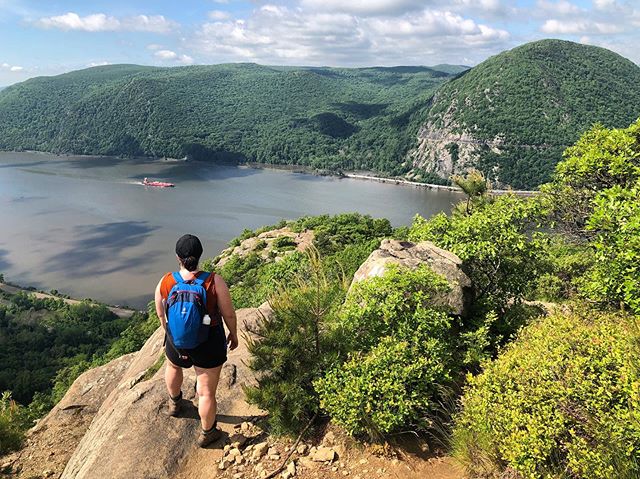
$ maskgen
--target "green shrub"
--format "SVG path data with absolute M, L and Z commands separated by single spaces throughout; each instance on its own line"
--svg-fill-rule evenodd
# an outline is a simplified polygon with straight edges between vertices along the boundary
M 523 330 L 516 341 L 506 348 L 496 361 L 486 363 L 484 373 L 470 379 L 462 401 L 463 408 L 457 418 L 453 442 L 456 455 L 468 465 L 472 473 L 480 477 L 497 477 L 509 470 L 526 479 L 574 478 L 579 479 L 628 479 L 640 477 L 640 362 L 640 339 L 635 319 L 591 311 L 557 313 L 533 323 Z
M 575 297 L 587 271 L 591 268 L 595 259 L 593 250 L 589 245 L 580 243 L 571 243 L 561 236 L 554 236 L 547 247 L 547 256 L 549 260 L 548 272 L 541 274 L 536 280 L 535 291 L 533 295 L 536 299 L 548 301 L 561 301 Z
M 637 187 L 626 189 L 616 186 L 600 194 L 594 202 L 594 212 L 589 221 L 588 229 L 598 232 L 592 244 L 595 249 L 595 262 L 584 283 L 583 290 L 590 299 L 606 304 L 627 307 L 637 314 L 640 314 L 640 181 Z
M 593 229 L 589 230 L 587 226 L 594 209 L 594 200 L 603 192 L 614 187 L 631 190 L 640 179 L 640 119 L 625 129 L 609 129 L 597 124 L 583 134 L 574 145 L 566 149 L 563 161 L 557 165 L 553 182 L 543 186 L 539 200 L 544 206 L 556 228 L 564 233 L 580 239 L 591 239 L 595 236 Z
M 440 386 L 450 381 L 450 353 L 436 339 L 413 342 L 403 341 L 388 336 L 380 339 L 379 344 L 366 353 L 356 353 L 344 364 L 329 371 L 324 378 L 317 380 L 314 385 L 320 397 L 320 406 L 331 415 L 333 420 L 351 434 L 366 434 L 371 438 L 412 426 L 424 429 L 427 425 L 424 417 L 433 407 Z
M 446 281 L 425 266 L 414 270 L 390 267 L 382 277 L 376 277 L 354 284 L 340 314 L 340 325 L 353 353 L 347 362 L 336 366 L 314 384 L 320 396 L 322 408 L 351 434 L 367 434 L 374 437 L 410 426 L 425 427 L 425 419 L 436 402 L 439 387 L 449 382 L 454 365 L 453 344 L 455 337 L 451 330 L 451 320 L 442 306 L 436 306 L 438 296 L 449 290 Z
M 19 448 L 22 444 L 24 437 L 24 431 L 28 425 L 25 422 L 25 412 L 24 408 L 11 399 L 11 392 L 3 392 L 0 398 L 0 454 L 5 454 Z
M 410 230 L 409 237 L 411 241 L 429 240 L 460 257 L 477 291 L 477 300 L 486 311 L 495 310 L 500 313 L 507 309 L 511 303 L 521 301 L 533 288 L 536 277 L 547 268 L 544 237 L 535 232 L 535 224 L 538 217 L 537 204 L 527 199 L 521 199 L 511 195 L 505 195 L 492 200 L 476 204 L 469 214 L 457 211 L 450 216 L 441 213 L 428 220 L 417 215 Z
M 351 342 L 350 349 L 354 351 L 367 351 L 376 346 L 380 339 L 386 336 L 393 336 L 401 340 L 408 339 L 424 334 L 443 339 L 448 337 L 450 321 L 447 315 L 448 307 L 443 305 L 438 299 L 443 297 L 450 289 L 446 280 L 425 265 L 413 270 L 391 264 L 381 277 L 373 277 L 353 285 L 341 310 L 340 322 Z M 436 302 L 440 303 L 439 307 L 434 306 Z
M 392 228 L 389 221 L 383 218 L 375 219 L 369 216 L 356 213 L 345 213 L 332 216 L 325 215 L 301 218 L 292 224 L 292 229 L 297 232 L 309 229 L 313 230 L 315 235 L 314 245 L 324 257 L 325 256 L 338 252 L 343 246 L 365 242 L 375 239 L 379 240 L 392 234 Z
M 273 240 L 272 245 L 273 248 L 279 251 L 291 250 L 295 248 L 297 244 L 295 240 L 288 236 L 279 236 Z

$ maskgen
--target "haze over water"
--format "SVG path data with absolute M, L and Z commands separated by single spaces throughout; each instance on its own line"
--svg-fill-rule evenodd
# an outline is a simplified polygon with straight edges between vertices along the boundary
M 0 153 L 0 272 L 11 282 L 44 290 L 55 289 L 78 298 L 88 297 L 113 304 L 123 304 L 143 308 L 152 297 L 154 287 L 162 274 L 176 267 L 173 250 L 177 237 L 188 232 L 198 235 L 204 243 L 204 257 L 216 256 L 231 239 L 247 228 L 251 229 L 307 215 L 330 214 L 355 211 L 375 217 L 386 217 L 396 226 L 409 224 L 416 213 L 428 217 L 440 211 L 450 211 L 452 205 L 461 198 L 460 194 L 350 179 L 342 179 L 271 170 L 262 170 L 197 163 L 175 163 L 136 159 L 81 157 L 65 157 L 35 153 Z M 168 189 L 145 187 L 138 183 L 145 177 L 175 182 L 177 187 Z

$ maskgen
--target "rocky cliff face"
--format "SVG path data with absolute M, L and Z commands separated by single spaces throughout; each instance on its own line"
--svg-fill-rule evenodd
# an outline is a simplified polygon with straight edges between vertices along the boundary
M 463 174 L 471 168 L 476 167 L 481 154 L 481 148 L 486 149 L 498 155 L 503 153 L 502 149 L 503 139 L 499 137 L 489 140 L 480 140 L 472 128 L 459 123 L 457 119 L 458 102 L 454 99 L 449 105 L 445 112 L 435 117 L 430 117 L 428 121 L 420 127 L 417 137 L 417 146 L 409 152 L 408 157 L 412 168 L 408 176 L 419 180 L 424 172 L 435 175 L 443 179 L 448 179 L 453 175 Z M 437 94 L 433 102 L 439 101 Z

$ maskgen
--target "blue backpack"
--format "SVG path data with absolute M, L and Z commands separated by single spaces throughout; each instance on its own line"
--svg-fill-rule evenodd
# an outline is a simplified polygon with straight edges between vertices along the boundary
M 172 273 L 176 283 L 169 292 L 166 307 L 169 333 L 174 347 L 182 349 L 193 349 L 207 340 L 210 326 L 203 324 L 203 318 L 207 314 L 206 305 L 206 291 L 204 284 L 210 274 L 204 273 L 194 280 L 184 280 L 178 271 Z

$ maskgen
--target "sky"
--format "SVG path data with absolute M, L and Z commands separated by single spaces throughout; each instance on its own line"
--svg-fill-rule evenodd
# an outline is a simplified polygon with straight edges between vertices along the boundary
M 35 76 L 52 75 L 93 66 L 120 63 L 169 66 L 234 62 L 252 62 L 271 65 L 348 66 L 435 65 L 441 63 L 474 65 L 497 53 L 527 42 L 544 38 L 559 38 L 608 48 L 640 64 L 640 0 L 258 0 L 183 0 L 179 2 L 164 0 L 84 0 L 0 0 L 0 86 L 6 86 Z

